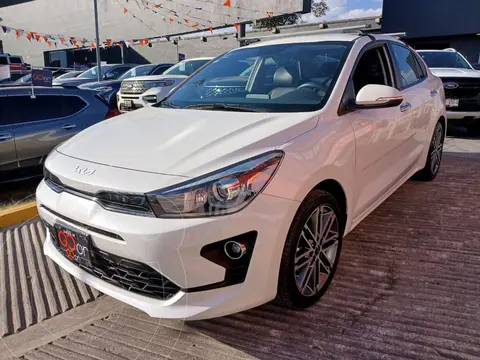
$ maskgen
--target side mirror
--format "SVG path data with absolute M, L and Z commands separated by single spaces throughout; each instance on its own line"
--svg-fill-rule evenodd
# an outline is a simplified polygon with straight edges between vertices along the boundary
M 356 107 L 360 109 L 383 108 L 393 107 L 398 106 L 403 102 L 403 98 L 399 91 L 393 87 L 382 85 L 375 85 L 371 84 L 365 86 L 361 89 L 357 95 L 356 100 Z
M 475 63 L 477 64 L 472 64 L 473 68 L 476 70 L 480 70 L 480 63 Z

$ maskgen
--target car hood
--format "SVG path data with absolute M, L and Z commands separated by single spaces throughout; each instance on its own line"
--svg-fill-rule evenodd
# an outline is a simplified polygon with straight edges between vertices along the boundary
M 480 71 L 471 69 L 446 68 L 430 68 L 431 72 L 436 76 L 441 78 L 444 77 L 457 77 L 476 78 L 480 78 Z
M 57 86 L 79 86 L 79 85 L 88 83 L 95 82 L 95 80 L 83 78 L 74 78 L 72 79 L 65 79 L 53 80 L 52 85 Z
M 83 131 L 58 147 L 57 151 L 65 155 L 94 163 L 140 171 L 171 175 L 193 177 L 208 173 L 278 147 L 292 139 L 315 128 L 318 117 L 310 113 L 259 113 L 168 109 L 149 107 L 119 116 L 99 123 Z
M 101 87 L 105 87 L 120 88 L 121 82 L 120 80 L 107 80 L 109 81 L 92 82 L 86 83 L 81 85 L 80 88 L 89 89 L 93 89 Z
M 149 81 L 169 79 L 183 79 L 187 78 L 187 76 L 181 75 L 146 75 L 148 76 L 143 76 L 133 77 L 123 80 L 126 81 Z

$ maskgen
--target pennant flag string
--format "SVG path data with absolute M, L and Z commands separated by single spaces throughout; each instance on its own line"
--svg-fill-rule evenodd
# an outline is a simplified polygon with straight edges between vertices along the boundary
M 209 27 L 205 23 L 213 24 L 213 22 L 224 25 L 225 23 L 222 21 L 211 21 L 194 15 L 181 13 L 178 11 L 168 8 L 161 4 L 157 4 L 150 7 L 149 6 L 145 6 L 144 10 L 151 11 L 155 13 L 161 12 L 163 17 L 163 13 L 170 18 L 173 17 L 179 17 L 181 16 L 185 18 L 188 17 L 193 25 L 195 22 L 191 20 L 192 19 L 200 21 L 199 25 L 203 25 L 201 26 L 205 28 Z M 198 8 L 190 7 L 196 10 L 202 11 L 202 8 Z M 143 5 L 148 5 L 148 2 L 141 1 Z M 177 21 L 175 22 L 181 25 L 187 24 Z M 187 26 L 196 28 L 196 26 L 189 25 Z M 169 0 L 170 2 L 174 3 L 173 1 Z M 164 19 L 165 23 L 166 21 L 165 17 Z M 174 23 L 171 20 L 170 23 Z
M 117 4 L 118 4 L 123 7 L 124 14 L 129 14 L 134 18 L 139 21 L 146 27 L 148 28 L 155 33 L 159 35 L 161 35 L 159 32 L 152 27 L 147 24 L 147 23 L 137 16 L 132 13 L 129 9 L 118 0 L 115 0 Z
M 5 36 L 12 31 L 15 33 L 17 40 L 24 36 L 30 41 L 35 40 L 38 42 L 43 41 L 48 44 L 49 40 L 52 43 L 48 46 L 57 45 L 57 39 L 60 43 L 68 46 L 68 44 L 64 43 L 64 35 L 57 35 L 53 36 L 49 34 L 36 32 L 32 31 L 28 31 L 11 27 L 5 25 L 1 25 L 1 28 Z M 86 38 L 84 42 L 89 42 Z M 76 37 L 70 37 L 74 39 Z

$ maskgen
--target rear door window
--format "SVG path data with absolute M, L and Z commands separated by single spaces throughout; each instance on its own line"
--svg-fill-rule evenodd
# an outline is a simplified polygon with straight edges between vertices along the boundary
M 0 65 L 7 65 L 9 64 L 8 60 L 6 56 L 0 56 Z
M 20 64 L 22 63 L 22 59 L 20 57 L 16 57 L 10 56 L 10 63 L 13 64 Z
M 415 84 L 425 77 L 418 61 L 414 53 L 407 48 L 403 46 L 393 43 L 391 45 L 393 56 L 396 60 L 398 67 L 398 74 L 400 78 L 400 89 L 406 88 Z
M 33 99 L 29 96 L 10 96 L 8 101 L 10 110 L 7 110 L 7 116 L 6 121 L 11 124 L 15 124 L 61 118 L 71 116 L 78 112 L 88 105 L 80 98 L 75 96 L 36 95 Z

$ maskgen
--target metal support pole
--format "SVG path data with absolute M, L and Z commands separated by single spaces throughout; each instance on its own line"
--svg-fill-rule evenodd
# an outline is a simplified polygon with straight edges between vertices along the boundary
M 97 80 L 100 81 L 102 80 L 101 71 L 101 66 L 100 45 L 99 33 L 98 20 L 98 13 L 97 0 L 94 0 L 94 10 L 95 22 L 96 42 L 96 52 L 97 72 Z
M 177 62 L 180 61 L 179 58 L 179 47 L 178 42 L 177 40 L 176 48 L 177 58 Z
M 121 63 L 124 64 L 124 50 L 123 46 L 124 45 L 120 46 L 121 54 Z
M 239 27 L 238 38 L 245 38 L 246 36 L 246 24 L 242 23 L 244 24 L 240 24 Z M 242 41 L 239 42 L 240 47 L 244 46 L 245 43 Z

